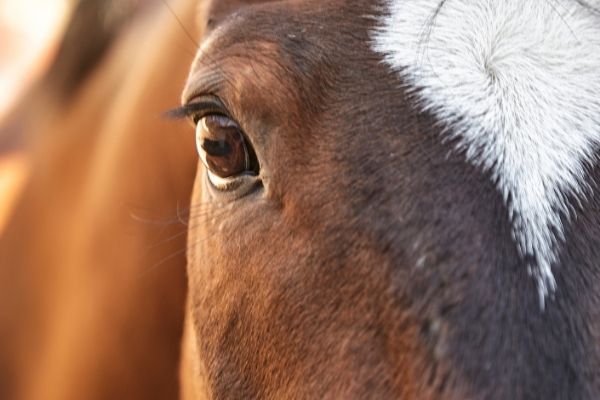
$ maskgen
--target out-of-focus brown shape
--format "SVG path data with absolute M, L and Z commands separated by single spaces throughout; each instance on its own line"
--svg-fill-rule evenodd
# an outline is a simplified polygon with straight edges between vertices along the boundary
M 57 95 L 66 96 L 70 95 L 72 90 L 75 90 L 88 73 L 95 68 L 104 55 L 106 51 L 130 20 L 136 16 L 146 5 L 157 2 L 153 0 L 80 0 L 75 7 L 74 16 L 71 20 L 58 51 L 56 61 L 50 69 L 44 83 L 50 84 Z
M 71 12 L 74 1 L 70 0 L 0 0 L 0 88 L 0 120 L 20 97 L 29 86 L 46 72 L 57 51 L 59 40 L 62 36 Z M 35 9 L 35 13 L 30 12 Z
M 17 200 L 28 175 L 29 164 L 25 155 L 20 153 L 13 153 L 0 157 L 0 235 L 6 223 L 9 218 Z
M 179 94 L 196 48 L 165 4 L 159 2 L 146 10 L 137 10 L 131 24 L 100 46 L 93 39 L 95 50 L 85 47 L 95 23 L 74 22 L 76 33 L 64 39 L 77 44 L 72 53 L 64 45 L 58 62 L 44 80 L 22 100 L 0 128 L 0 154 L 10 148 L 26 154 L 31 162 L 31 173 L 19 202 L 0 237 L 0 399 L 172 399 L 178 397 L 178 370 L 185 290 L 185 226 L 177 222 L 177 205 L 188 205 L 196 162 L 193 135 L 185 124 L 165 120 L 160 113 L 179 103 Z M 196 0 L 167 0 L 187 30 L 192 30 Z M 85 60 L 76 57 L 78 51 Z
M 23 186 L 27 178 L 29 170 L 29 163 L 25 155 L 20 153 L 13 153 L 0 157 L 0 236 L 6 223 L 10 216 L 12 211 L 18 199 Z

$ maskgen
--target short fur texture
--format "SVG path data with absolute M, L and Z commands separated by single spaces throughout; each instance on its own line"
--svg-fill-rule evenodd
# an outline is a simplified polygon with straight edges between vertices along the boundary
M 407 13 L 396 15 L 387 0 L 311 0 L 267 1 L 219 0 L 209 4 L 209 33 L 202 42 L 183 94 L 186 107 L 208 95 L 216 97 L 245 134 L 261 165 L 252 192 L 219 193 L 206 179 L 206 169 L 200 164 L 192 204 L 188 256 L 189 296 L 183 373 L 186 397 L 196 398 L 343 399 L 596 399 L 600 397 L 600 298 L 596 285 L 600 277 L 600 203 L 597 196 L 600 168 L 595 161 L 597 57 L 585 49 L 596 49 L 594 17 L 572 2 L 561 19 L 537 2 L 472 2 L 447 0 L 435 15 L 440 2 L 413 0 L 395 4 Z M 390 66 L 394 59 L 376 46 L 378 33 L 385 36 L 384 20 L 408 18 L 390 45 L 406 64 Z M 540 310 L 539 295 L 555 287 L 555 296 L 545 298 L 547 308 Z M 538 280 L 530 279 L 523 259 L 530 262 Z M 490 73 L 496 78 L 483 96 L 478 85 L 489 85 Z M 530 42 L 543 29 L 549 30 L 540 42 Z M 448 81 L 454 79 L 456 95 L 451 96 Z M 476 61 L 488 56 L 482 73 Z M 495 31 L 494 53 L 488 45 Z M 576 214 L 570 208 L 581 202 Z
M 403 76 L 403 80 L 418 97 L 418 106 L 433 113 L 443 126 L 446 135 L 458 139 L 458 146 L 464 149 L 469 162 L 488 171 L 509 208 L 514 237 L 523 261 L 537 279 L 541 299 L 554 290 L 556 282 L 552 272 L 562 243 L 566 241 L 563 221 L 576 217 L 577 210 L 590 194 L 588 170 L 595 163 L 600 136 L 600 19 L 589 9 L 574 1 L 522 0 L 495 1 L 433 0 L 416 1 L 392 0 L 387 2 L 388 12 L 374 36 L 374 49 L 385 55 L 386 63 Z

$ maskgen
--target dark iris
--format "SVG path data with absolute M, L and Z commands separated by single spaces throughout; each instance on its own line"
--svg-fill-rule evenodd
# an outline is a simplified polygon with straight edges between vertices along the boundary
M 245 172 L 258 173 L 254 155 L 249 148 L 239 127 L 234 121 L 227 117 L 220 115 L 209 115 L 200 120 L 197 127 L 197 137 L 201 159 L 210 172 L 215 175 L 222 178 L 226 178 L 245 173 Z
M 210 156 L 215 157 L 226 157 L 231 154 L 232 149 L 228 142 L 221 140 L 213 140 L 205 138 L 201 145 L 202 149 L 207 152 Z

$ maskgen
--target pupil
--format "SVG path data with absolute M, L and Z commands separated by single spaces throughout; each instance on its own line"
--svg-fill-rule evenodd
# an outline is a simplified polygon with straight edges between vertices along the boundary
M 204 140 L 201 146 L 209 155 L 216 157 L 223 157 L 229 155 L 231 152 L 231 147 L 226 141 L 222 140 L 218 140 L 204 139 Z

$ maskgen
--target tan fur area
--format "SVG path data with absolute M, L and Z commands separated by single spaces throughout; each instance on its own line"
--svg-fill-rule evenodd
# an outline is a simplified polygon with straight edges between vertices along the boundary
M 181 388 L 180 397 L 183 400 L 203 400 L 209 398 L 206 392 L 206 383 L 203 377 L 207 375 L 198 357 L 197 340 L 191 313 L 188 305 L 186 312 L 184 326 L 184 334 L 182 342 L 182 351 L 180 375 Z
M 185 208 L 189 200 L 196 162 L 193 139 L 186 124 L 166 120 L 161 114 L 179 103 L 179 96 L 195 47 L 165 4 L 159 4 L 127 30 L 93 73 L 66 103 L 48 103 L 47 94 L 36 92 L 17 108 L 12 120 L 26 121 L 25 146 L 33 161 L 31 175 L 17 209 L 8 222 L 0 244 L 0 300 L 3 305 L 0 322 L 0 397 L 14 399 L 121 399 L 176 398 L 178 393 L 178 371 L 185 293 L 185 227 L 177 221 L 177 207 Z M 168 2 L 187 29 L 193 30 L 196 1 Z
M 0 197 L 0 235 L 6 223 L 20 197 L 21 192 L 29 174 L 29 161 L 25 155 L 18 152 L 13 153 L 0 156 L 0 193 L 3 193 Z

